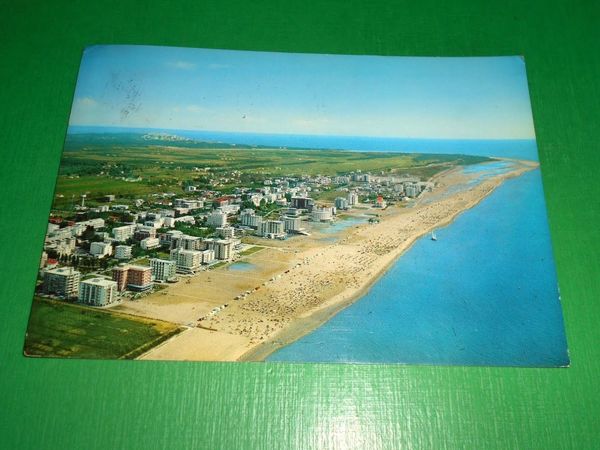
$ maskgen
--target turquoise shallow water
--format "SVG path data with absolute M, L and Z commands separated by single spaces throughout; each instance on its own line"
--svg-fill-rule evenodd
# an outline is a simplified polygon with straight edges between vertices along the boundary
M 347 229 L 364 223 L 368 221 L 370 216 L 355 216 L 342 219 L 338 219 L 332 223 L 324 223 L 312 222 L 310 224 L 312 231 L 316 231 L 328 236 L 320 239 L 318 239 L 322 242 L 332 243 L 337 242 L 339 238 L 335 236 L 329 236 L 326 235 L 333 235 Z
M 231 264 L 227 267 L 227 270 L 234 271 L 242 271 L 242 272 L 251 270 L 257 267 L 253 264 L 249 262 L 243 261 L 238 261 Z
M 462 214 L 450 225 L 437 231 L 437 242 L 425 237 L 417 241 L 373 287 L 365 296 L 310 334 L 271 355 L 267 361 L 388 363 L 532 366 L 559 366 L 568 364 L 567 348 L 539 169 L 517 178 L 508 180 L 474 208 Z

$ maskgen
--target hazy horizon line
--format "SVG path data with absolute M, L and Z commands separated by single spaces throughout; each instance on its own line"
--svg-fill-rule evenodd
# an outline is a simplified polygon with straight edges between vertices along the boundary
M 481 138 L 463 137 L 465 138 L 449 137 L 406 136 L 356 135 L 330 134 L 317 133 L 313 134 L 289 133 L 273 132 L 269 133 L 265 132 L 241 131 L 236 131 L 205 129 L 170 128 L 164 127 L 143 127 L 111 125 L 98 125 L 68 124 L 67 134 L 69 134 L 69 130 L 74 127 L 103 128 L 114 128 L 126 130 L 150 130 L 180 132 L 231 133 L 243 135 L 263 135 L 267 136 L 271 135 L 284 136 L 312 136 L 333 137 L 356 138 L 396 139 L 417 140 L 461 141 L 536 141 L 536 137 L 527 138 L 521 137 L 509 137 L 501 138 L 495 137 Z

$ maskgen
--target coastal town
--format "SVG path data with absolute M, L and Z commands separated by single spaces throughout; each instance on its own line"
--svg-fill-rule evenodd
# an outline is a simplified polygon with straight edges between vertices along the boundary
M 125 198 L 113 193 L 94 198 L 82 193 L 72 207 L 72 214 L 67 217 L 54 212 L 50 217 L 41 260 L 38 285 L 36 291 L 38 296 L 69 301 L 95 307 L 109 307 L 125 301 L 137 301 L 154 292 L 169 288 L 170 284 L 182 282 L 200 272 L 213 270 L 252 251 L 258 239 L 271 240 L 301 239 L 310 236 L 313 224 L 329 224 L 342 220 L 351 213 L 369 214 L 370 223 L 378 220 L 377 211 L 383 211 L 391 204 L 411 203 L 423 193 L 433 191 L 434 183 L 406 174 L 374 174 L 358 170 L 334 176 L 266 177 L 256 188 L 240 185 L 227 195 L 217 190 L 204 189 L 189 181 L 182 182 L 180 192 L 157 192 L 142 198 Z M 332 192 L 337 196 L 328 201 L 315 200 L 322 192 Z M 244 295 L 233 298 L 239 301 Z M 234 172 L 229 177 L 240 176 Z
M 43 247 L 24 352 L 29 356 L 224 361 L 246 360 L 260 361 L 318 327 L 346 307 L 358 300 L 419 237 L 429 234 L 433 243 L 438 239 L 436 231 L 479 202 L 506 179 L 536 168 L 536 163 L 468 155 L 398 153 L 256 147 L 176 138 L 170 134 L 101 134 L 68 135 Z

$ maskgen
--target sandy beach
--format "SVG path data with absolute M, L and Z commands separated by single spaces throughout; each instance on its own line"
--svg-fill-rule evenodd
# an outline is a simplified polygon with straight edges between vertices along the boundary
M 167 320 L 190 328 L 145 354 L 140 359 L 167 359 L 232 361 L 236 360 L 253 361 L 264 360 L 269 354 L 307 334 L 362 296 L 377 280 L 419 237 L 451 222 L 456 216 L 474 206 L 508 178 L 517 176 L 538 166 L 535 162 L 509 160 L 512 170 L 483 178 L 479 183 L 468 183 L 477 176 L 463 173 L 460 167 L 439 174 L 431 180 L 436 184 L 433 191 L 422 194 L 417 201 L 388 207 L 384 210 L 369 208 L 350 212 L 355 215 L 378 214 L 379 223 L 363 223 L 351 226 L 335 234 L 325 235 L 316 231 L 309 237 L 300 236 L 284 241 L 253 239 L 248 241 L 264 247 L 257 252 L 240 258 L 245 264 L 241 271 L 234 264 L 198 274 L 137 302 L 126 302 L 115 309 L 128 313 Z

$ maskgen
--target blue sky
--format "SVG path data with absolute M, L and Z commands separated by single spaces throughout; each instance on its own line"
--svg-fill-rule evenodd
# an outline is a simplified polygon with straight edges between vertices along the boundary
M 94 46 L 86 49 L 83 56 L 70 119 L 70 125 L 90 125 L 242 132 L 455 139 L 532 139 L 534 134 L 524 62 L 520 57 L 434 58 L 327 55 L 251 52 L 144 46 Z

